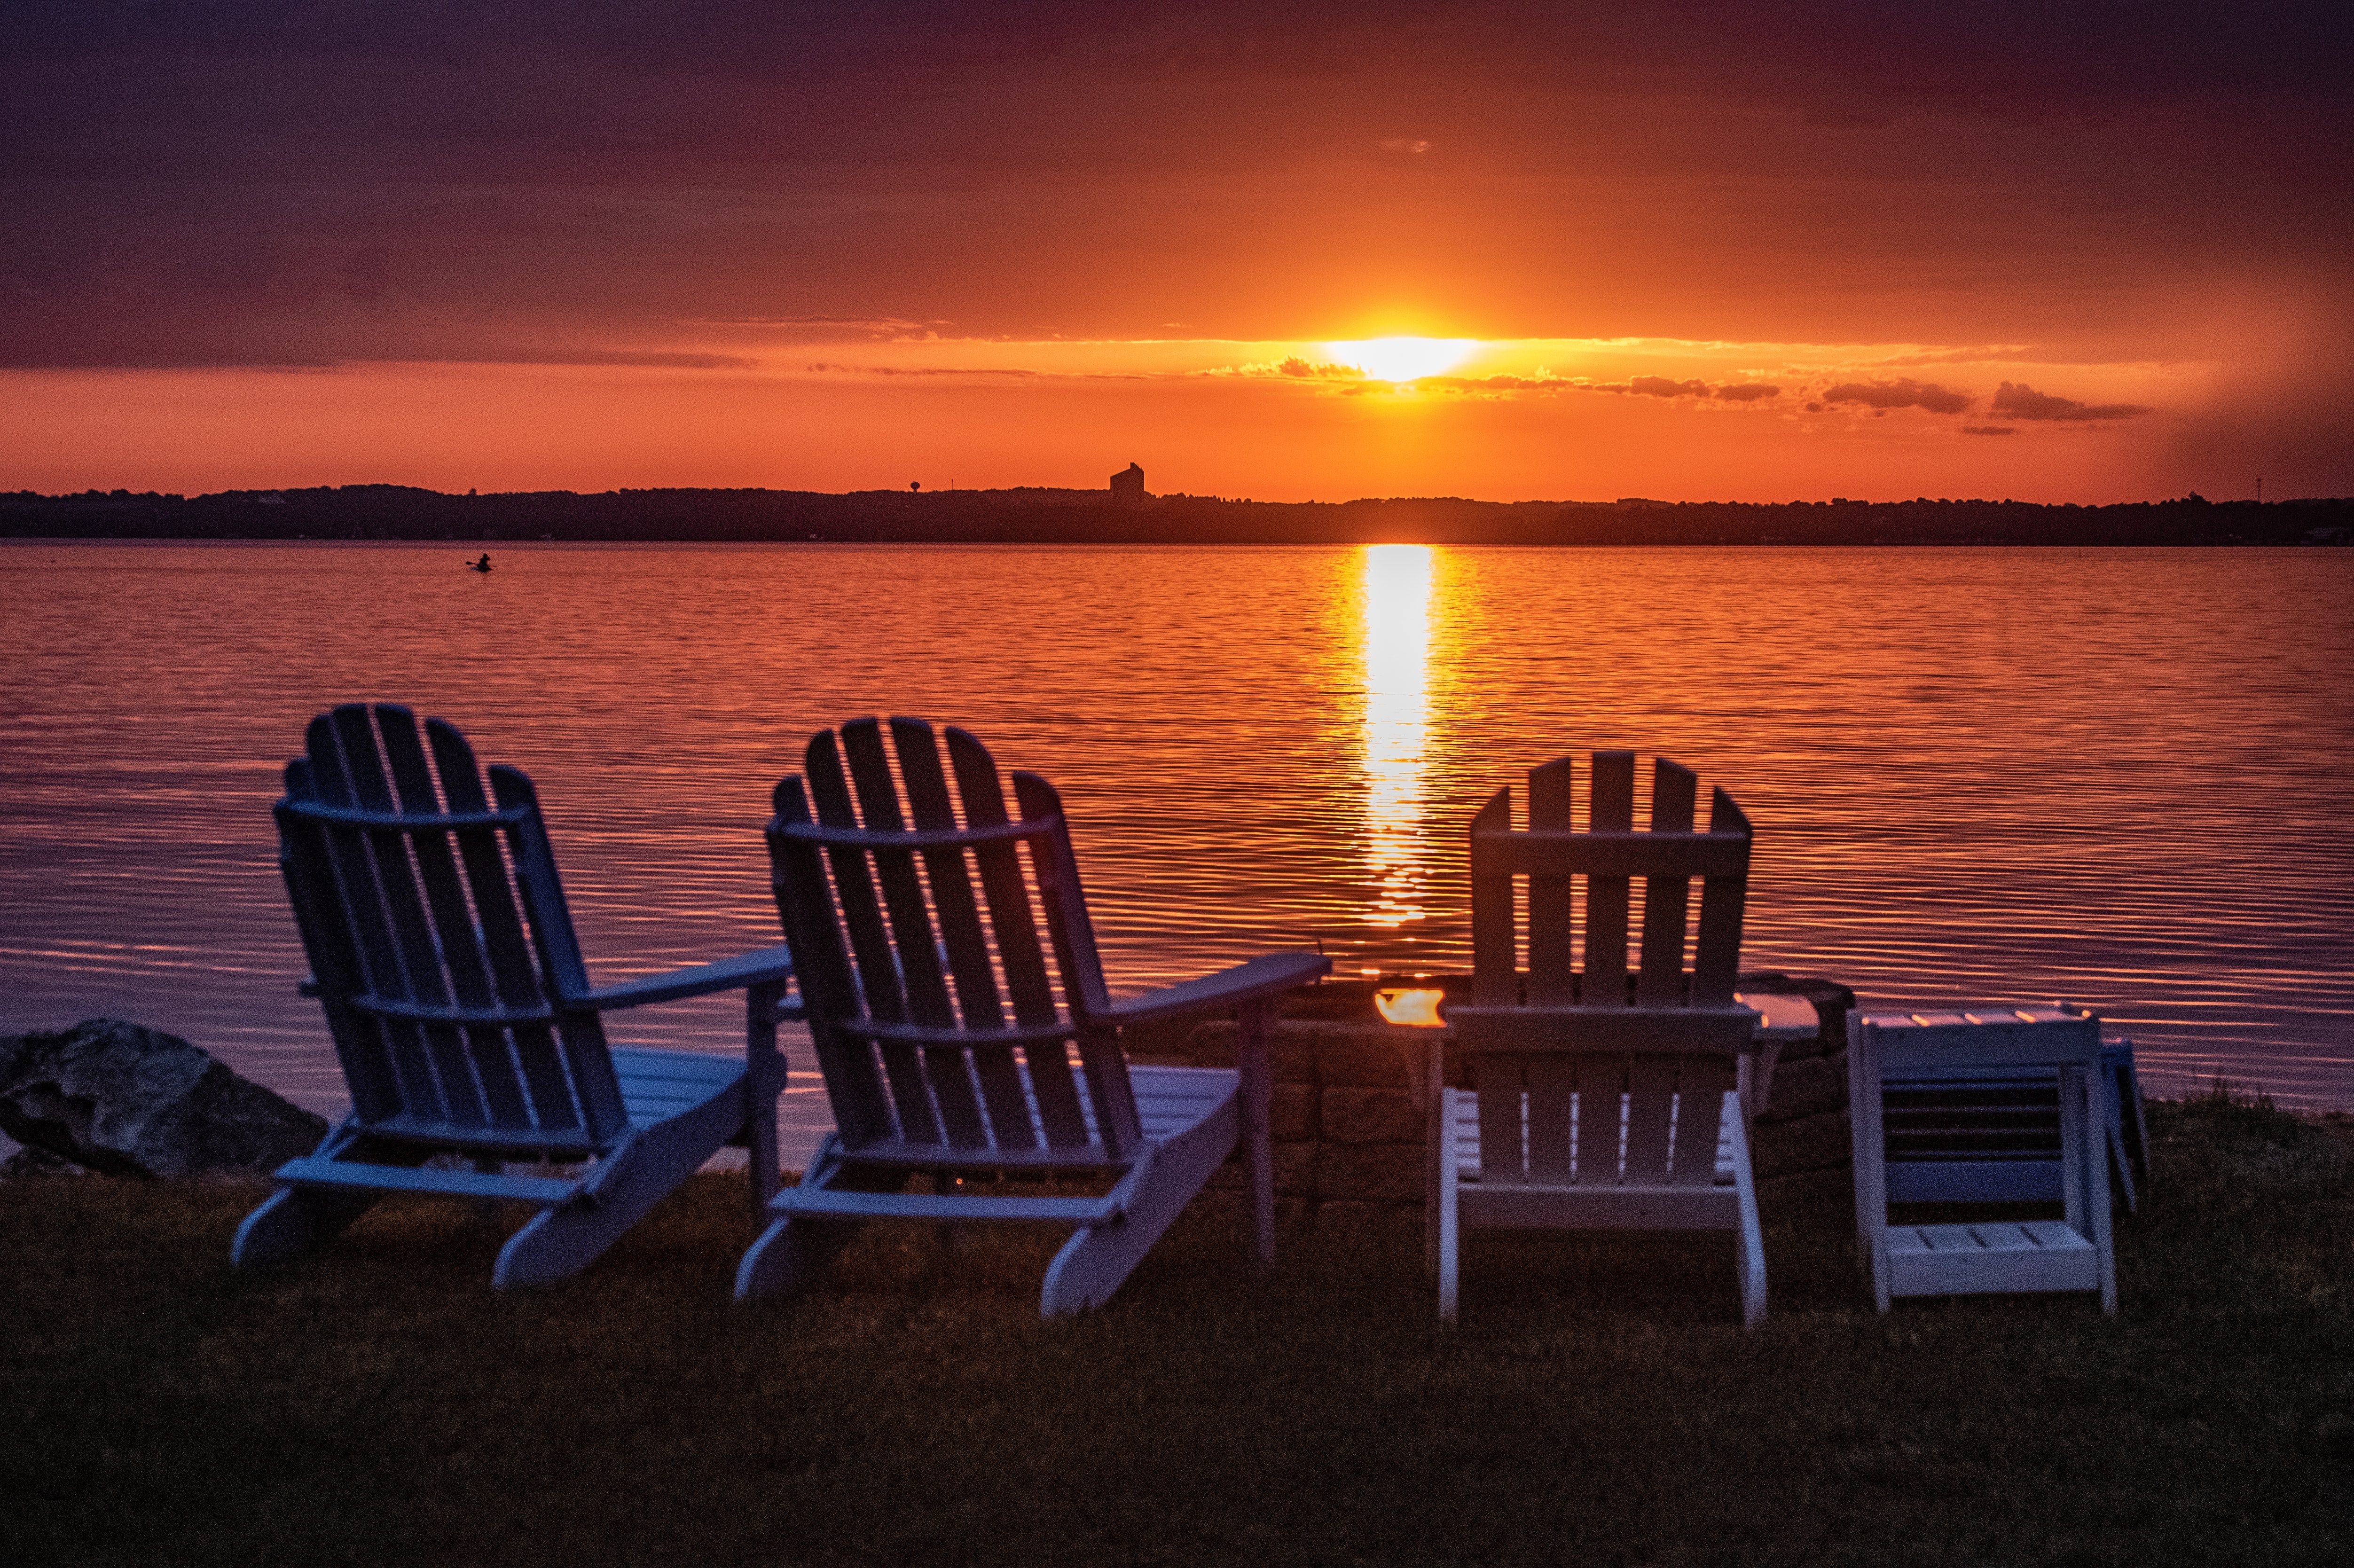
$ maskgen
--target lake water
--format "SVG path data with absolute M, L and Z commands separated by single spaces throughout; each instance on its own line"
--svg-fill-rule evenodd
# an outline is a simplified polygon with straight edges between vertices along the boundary
M 1469 968 L 1464 823 L 1488 794 L 1553 756 L 1608 747 L 1670 754 L 1735 795 L 1759 831 L 1744 965 L 1835 976 L 1876 1005 L 2064 999 L 2094 1004 L 2137 1044 L 2148 1087 L 2177 1095 L 2218 1074 L 2299 1107 L 2354 1107 L 2354 553 L 2338 551 L 1240 549 L 850 546 L 498 547 L 491 576 L 462 572 L 461 546 L 31 545 L 0 546 L 0 1032 L 117 1014 L 184 1034 L 297 1100 L 329 1112 L 344 1099 L 277 880 L 270 801 L 309 716 L 339 700 L 394 698 L 460 724 L 485 758 L 523 766 L 537 781 L 594 972 L 612 980 L 778 941 L 760 832 L 769 790 L 811 730 L 861 713 L 910 713 L 973 729 L 1005 765 L 1044 771 L 1064 792 L 1114 986 L 1138 990 L 1275 947 L 1322 942 L 1342 970 Z M 622 1042 L 735 1047 L 737 1004 L 727 998 L 623 1016 Z M 823 1123 L 814 1077 L 796 1074 L 790 1121 Z

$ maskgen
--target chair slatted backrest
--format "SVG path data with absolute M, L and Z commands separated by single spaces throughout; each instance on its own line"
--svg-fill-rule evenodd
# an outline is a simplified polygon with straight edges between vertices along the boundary
M 1707 831 L 1694 831 L 1696 775 L 1665 758 L 1654 759 L 1649 828 L 1634 829 L 1636 757 L 1630 752 L 1594 753 L 1585 829 L 1575 824 L 1576 763 L 1566 757 L 1531 771 L 1526 829 L 1512 827 L 1511 789 L 1498 791 L 1471 822 L 1474 979 L 1470 1001 L 1447 1014 L 1479 1093 L 1483 1183 L 1709 1185 L 1714 1178 L 1722 1094 L 1736 1086 L 1738 1054 L 1754 1034 L 1754 1016 L 1733 1001 L 1752 839 L 1751 826 L 1729 794 L 1714 790 Z M 1628 968 L 1634 885 L 1642 885 L 1637 964 Z M 1690 886 L 1695 877 L 1702 885 L 1695 920 Z
M 904 1156 L 930 1148 L 961 1163 L 997 1154 L 1014 1163 L 1108 1163 L 1129 1157 L 1141 1137 L 1118 1032 L 1100 1022 L 1108 1003 L 1060 800 L 1044 779 L 1018 770 L 1012 777 L 1017 816 L 1009 812 L 997 766 L 975 738 L 951 726 L 941 740 L 925 721 L 893 717 L 887 727 L 868 717 L 811 737 L 802 773 L 779 782 L 769 832 L 779 906 L 840 1133 L 848 1152 L 894 1143 Z
M 436 718 L 420 726 L 405 706 L 344 705 L 308 726 L 305 754 L 285 768 L 286 796 L 276 805 L 283 874 L 359 1122 L 415 1138 L 440 1135 L 476 1146 L 578 1154 L 603 1151 L 627 1128 L 620 1092 L 596 1012 L 566 1005 L 589 988 L 531 782 L 517 769 L 489 768 L 489 795 L 471 747 L 457 729 Z

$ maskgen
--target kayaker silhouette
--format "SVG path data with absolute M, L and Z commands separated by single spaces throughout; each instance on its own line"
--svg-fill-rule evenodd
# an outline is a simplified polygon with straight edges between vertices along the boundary
M 480 573 L 488 573 L 493 569 L 488 554 L 484 551 L 478 559 L 466 565 L 468 569 Z

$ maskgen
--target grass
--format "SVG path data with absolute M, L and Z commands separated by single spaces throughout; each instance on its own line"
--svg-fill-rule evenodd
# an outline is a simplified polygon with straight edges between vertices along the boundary
M 1479 1238 L 1467 1254 L 1464 1329 L 1442 1335 L 1419 1261 L 1419 1221 L 1363 1221 L 1288 1237 L 1278 1272 L 1255 1281 L 1232 1213 L 1189 1214 L 1104 1313 L 1053 1325 L 1034 1317 L 1051 1237 L 996 1233 L 953 1251 L 915 1228 L 870 1232 L 811 1296 L 747 1310 L 726 1299 L 747 1225 L 738 1184 L 701 1178 L 585 1277 L 561 1289 L 504 1299 L 486 1288 L 498 1234 L 456 1207 L 389 1202 L 322 1255 L 248 1277 L 227 1268 L 227 1238 L 252 1190 L 83 1179 L 0 1186 L 0 1553 L 25 1563 L 2342 1563 L 2354 1560 L 2354 1126 L 2313 1124 L 2221 1095 L 2154 1109 L 2157 1171 L 2143 1214 L 2120 1225 L 2121 1315 L 2105 1321 L 2089 1298 L 1966 1298 L 1869 1309 L 1844 1210 L 1769 1216 L 1770 1324 L 1741 1333 L 1729 1250 L 1714 1238 Z

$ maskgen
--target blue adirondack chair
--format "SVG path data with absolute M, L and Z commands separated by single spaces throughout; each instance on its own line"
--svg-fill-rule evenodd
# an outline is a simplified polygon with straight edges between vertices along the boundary
M 514 768 L 490 768 L 488 797 L 472 749 L 455 727 L 390 705 L 341 706 L 308 726 L 306 756 L 289 764 L 277 812 L 282 869 L 324 1013 L 354 1103 L 350 1114 L 313 1153 L 276 1171 L 277 1191 L 239 1225 L 231 1252 L 239 1266 L 279 1260 L 327 1238 L 390 1192 L 526 1202 L 539 1210 L 502 1248 L 493 1278 L 496 1288 L 550 1283 L 583 1268 L 724 1145 L 748 1144 L 755 1214 L 776 1190 L 775 1106 L 784 1080 L 776 1025 L 799 1011 L 785 1000 L 792 971 L 782 947 L 603 989 L 589 985 L 531 782 Z M 604 1012 L 739 989 L 747 992 L 747 1057 L 607 1046 Z M 518 1161 L 588 1163 L 579 1174 L 507 1172 Z M 470 1168 L 440 1169 L 435 1155 L 459 1155 Z
M 970 734 L 946 730 L 947 769 L 932 726 L 917 719 L 890 720 L 896 778 L 878 721 L 867 717 L 811 738 L 802 775 L 780 782 L 769 833 L 777 896 L 838 1129 L 822 1141 L 801 1183 L 776 1195 L 771 1224 L 741 1261 L 737 1293 L 746 1299 L 803 1287 L 864 1221 L 1020 1222 L 1072 1229 L 1044 1278 L 1041 1311 L 1049 1317 L 1104 1303 L 1240 1139 L 1249 1147 L 1258 1255 L 1272 1260 L 1272 1195 L 1265 1041 L 1277 998 L 1330 969 L 1317 952 L 1273 953 L 1205 978 L 1115 1003 L 1107 993 L 1060 799 L 1041 777 L 1012 775 L 1019 817 L 1010 816 L 995 762 Z M 1119 1044 L 1122 1026 L 1230 1007 L 1241 1013 L 1239 1070 L 1131 1065 Z M 1101 1195 L 1046 1193 L 1019 1179 L 1055 1176 L 1108 1181 Z M 924 1174 L 935 1192 L 900 1191 Z

